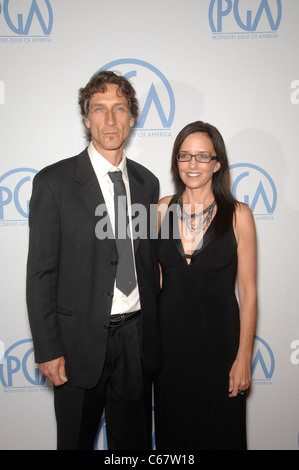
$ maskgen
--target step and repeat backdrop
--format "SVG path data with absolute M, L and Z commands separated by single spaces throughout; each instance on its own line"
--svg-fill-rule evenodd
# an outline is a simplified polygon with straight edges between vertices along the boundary
M 295 450 L 299 448 L 299 291 L 298 287 L 299 169 L 299 28 L 299 2 L 295 0 L 135 0 L 107 2 L 99 0 L 0 0 L 0 248 L 1 271 L 0 296 L 0 450 L 56 449 L 56 432 L 52 386 L 39 373 L 35 360 L 25 301 L 25 288 L 28 235 L 28 208 L 34 174 L 47 165 L 78 153 L 87 146 L 77 102 L 78 92 L 99 69 L 115 70 L 128 77 L 136 88 L 140 104 L 140 113 L 127 146 L 127 155 L 151 169 L 161 180 L 161 197 L 173 193 L 170 164 L 172 146 L 177 133 L 190 121 L 203 120 L 214 124 L 221 132 L 226 143 L 230 162 L 232 191 L 239 200 L 249 205 L 255 217 L 258 240 L 258 278 L 259 310 L 252 365 L 252 384 L 248 402 L 248 445 L 250 450 Z M 103 416 L 95 449 L 106 449 L 105 417 Z

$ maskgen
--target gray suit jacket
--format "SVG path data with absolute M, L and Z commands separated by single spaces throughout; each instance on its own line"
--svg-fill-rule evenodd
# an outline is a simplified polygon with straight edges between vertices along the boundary
M 95 215 L 97 206 L 104 203 L 103 196 L 86 149 L 76 157 L 63 160 L 44 169 L 37 174 L 34 180 L 29 219 L 30 231 L 27 273 L 27 306 L 34 345 L 36 362 L 45 362 L 65 355 L 66 363 L 66 372 L 70 382 L 80 387 L 89 388 L 95 386 L 101 374 L 105 359 L 108 334 L 107 326 L 109 322 L 118 255 L 115 241 L 110 239 L 98 240 L 94 230 L 100 218 Z M 142 344 L 144 364 L 149 373 L 153 373 L 159 369 L 159 341 L 157 315 L 157 298 L 159 291 L 159 275 L 151 240 L 147 237 L 135 240 L 135 257 L 141 304 L 143 328 Z M 150 204 L 157 204 L 159 185 L 157 178 L 148 170 L 139 164 L 128 159 L 127 164 L 131 193 L 131 202 L 142 204 L 149 210 Z

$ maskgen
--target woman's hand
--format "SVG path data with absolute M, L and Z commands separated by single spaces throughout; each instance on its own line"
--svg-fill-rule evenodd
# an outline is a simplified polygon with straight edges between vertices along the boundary
M 249 388 L 251 381 L 251 369 L 250 360 L 246 360 L 237 358 L 234 363 L 231 369 L 229 376 L 229 397 L 236 397 L 240 393 L 245 392 Z

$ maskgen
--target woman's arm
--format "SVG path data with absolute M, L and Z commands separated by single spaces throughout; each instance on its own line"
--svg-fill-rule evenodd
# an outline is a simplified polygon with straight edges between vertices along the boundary
M 240 338 L 238 351 L 236 359 L 230 371 L 229 392 L 229 396 L 233 397 L 237 396 L 239 391 L 248 389 L 251 381 L 251 365 L 252 351 L 256 324 L 257 308 L 257 299 L 256 276 L 257 258 L 256 233 L 253 215 L 250 209 L 245 205 L 240 203 L 236 209 L 235 218 L 235 233 L 238 245 L 238 268 L 237 275 L 238 291 L 240 307 Z

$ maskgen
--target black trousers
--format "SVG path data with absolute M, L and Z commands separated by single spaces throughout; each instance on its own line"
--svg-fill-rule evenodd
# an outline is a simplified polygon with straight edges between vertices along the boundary
M 109 450 L 150 450 L 152 433 L 152 381 L 143 369 L 141 350 L 141 317 L 140 317 L 122 326 L 110 329 L 105 367 L 99 382 L 94 389 L 84 389 L 73 386 L 69 383 L 54 389 L 54 399 L 57 424 L 57 450 L 92 450 L 103 412 L 105 409 L 107 440 Z

